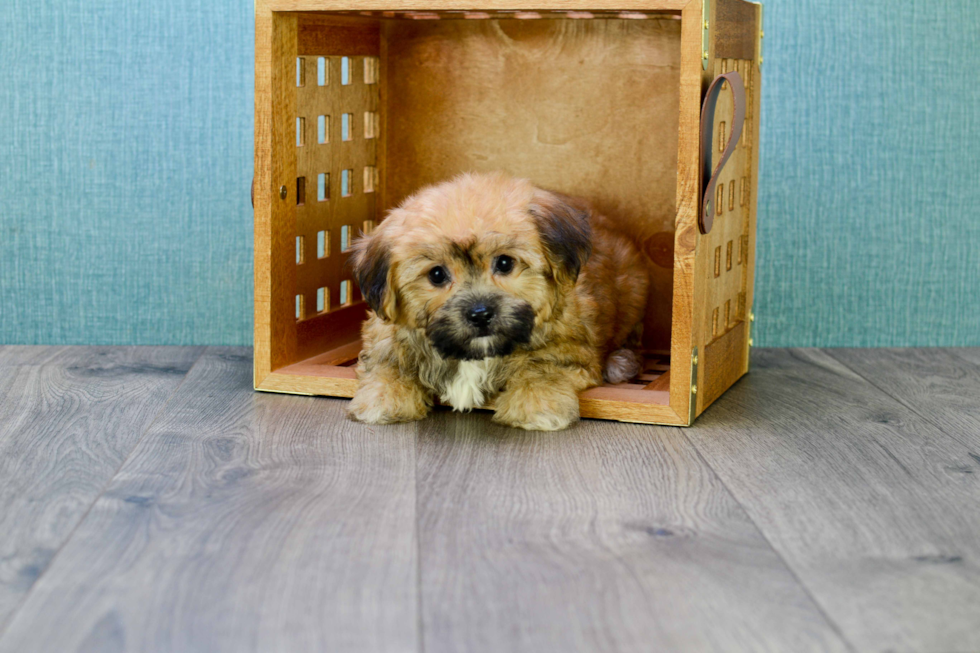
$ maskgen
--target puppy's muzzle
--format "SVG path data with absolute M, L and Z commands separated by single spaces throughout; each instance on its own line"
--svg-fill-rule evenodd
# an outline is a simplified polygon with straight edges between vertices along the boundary
M 479 301 L 469 306 L 465 311 L 465 316 L 468 322 L 482 332 L 488 329 L 495 315 L 495 309 L 491 303 Z
M 534 312 L 530 304 L 521 299 L 507 295 L 468 291 L 463 291 L 445 303 L 434 316 L 426 328 L 426 333 L 435 349 L 444 357 L 465 360 L 476 360 L 488 357 L 509 355 L 517 347 L 528 343 L 534 326 Z

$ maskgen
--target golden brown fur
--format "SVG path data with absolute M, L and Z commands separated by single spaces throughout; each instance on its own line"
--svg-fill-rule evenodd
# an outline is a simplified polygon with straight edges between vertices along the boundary
M 467 175 L 421 190 L 391 212 L 373 233 L 355 242 L 353 264 L 358 283 L 373 310 L 362 329 L 363 346 L 358 367 L 360 386 L 349 408 L 352 418 L 373 423 L 389 423 L 424 418 L 436 397 L 460 411 L 493 402 L 496 422 L 528 429 L 553 430 L 566 427 L 579 417 L 578 392 L 604 381 L 622 382 L 639 372 L 637 355 L 623 347 L 637 330 L 644 314 L 648 280 L 644 261 L 635 246 L 581 200 L 538 189 L 528 181 L 493 175 Z

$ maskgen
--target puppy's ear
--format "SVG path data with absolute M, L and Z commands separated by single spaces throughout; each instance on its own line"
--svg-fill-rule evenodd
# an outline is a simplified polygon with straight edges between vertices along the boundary
M 548 191 L 538 190 L 534 195 L 529 210 L 536 223 L 539 234 L 558 282 L 575 282 L 582 268 L 588 260 L 592 251 L 592 234 L 589 220 L 590 212 L 587 206 L 562 195 Z
M 393 319 L 394 305 L 394 294 L 391 288 L 391 259 L 390 246 L 380 228 L 370 235 L 363 235 L 352 244 L 350 261 L 354 276 L 368 305 L 383 319 L 388 320 Z

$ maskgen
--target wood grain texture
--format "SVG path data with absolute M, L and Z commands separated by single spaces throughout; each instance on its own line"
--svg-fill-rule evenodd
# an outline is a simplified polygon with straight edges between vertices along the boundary
M 215 349 L 203 355 L 171 403 L 166 415 L 156 422 L 29 597 L 0 641 L 0 651 L 251 651 L 388 651 L 417 649 L 417 631 L 414 508 L 415 426 L 373 429 L 346 421 L 342 401 L 254 393 L 251 389 L 252 360 L 248 350 Z
M 945 350 L 950 352 L 954 355 L 962 359 L 973 363 L 976 365 L 980 366 L 980 348 L 957 348 L 959 349 Z
M 860 651 L 963 651 L 980 649 L 980 489 L 975 451 L 872 385 L 828 354 L 818 350 L 755 350 L 752 371 L 699 419 L 697 427 L 684 432 L 851 643 Z
M 563 434 L 518 432 L 493 425 L 486 414 L 463 415 L 440 411 L 420 425 L 418 461 L 418 507 L 423 644 L 425 651 L 645 651 L 668 650 L 830 651 L 847 649 L 788 570 L 709 469 L 677 430 L 584 421 Z
M 350 244 L 358 234 L 367 231 L 366 222 L 377 220 L 374 189 L 367 190 L 364 183 L 366 167 L 376 170 L 377 135 L 366 138 L 364 112 L 378 113 L 378 84 L 365 82 L 366 56 L 349 56 L 344 50 L 369 54 L 376 62 L 379 47 L 377 23 L 346 25 L 343 17 L 316 17 L 312 15 L 299 21 L 300 34 L 326 32 L 321 41 L 310 44 L 323 47 L 324 51 L 308 50 L 301 59 L 307 71 L 306 84 L 294 88 L 297 116 L 305 118 L 306 132 L 305 144 L 293 148 L 296 161 L 296 176 L 306 178 L 305 202 L 295 205 L 295 231 L 291 237 L 302 236 L 305 252 L 301 263 L 294 262 L 295 294 L 304 297 L 303 319 L 295 324 L 296 347 L 292 364 L 358 339 L 367 312 L 359 291 L 351 280 Z M 318 85 L 317 58 L 323 55 L 326 84 Z M 325 231 L 326 256 L 319 258 L 317 250 L 318 234 Z M 319 143 L 317 125 L 319 116 L 324 116 L 326 142 Z M 321 202 L 318 197 L 318 174 L 325 174 L 325 197 Z M 340 31 L 354 32 L 348 39 L 334 39 L 332 34 L 339 20 Z M 322 288 L 325 295 L 323 312 L 317 313 L 317 292 Z M 342 79 L 342 59 L 348 60 L 349 76 L 346 85 Z M 341 283 L 351 283 L 349 296 L 342 302 Z M 342 174 L 350 174 L 345 196 L 342 187 Z M 350 121 L 345 141 L 342 126 L 345 115 Z M 347 243 L 342 240 L 342 229 L 348 229 Z
M 695 319 L 696 309 L 704 294 L 704 284 L 695 281 L 699 232 L 697 224 L 700 189 L 700 112 L 702 92 L 707 82 L 701 67 L 703 7 L 694 1 L 687 5 L 682 14 L 679 91 L 678 150 L 676 183 L 677 213 L 675 219 L 674 265 L 671 321 L 671 353 L 672 371 L 670 383 L 670 406 L 686 425 L 692 417 L 691 402 L 691 387 L 700 381 L 692 376 L 692 356 L 694 347 L 701 341 L 700 323 Z
M 52 360 L 62 355 L 72 348 L 67 346 L 41 345 L 5 345 L 0 347 L 0 366 L 31 364 L 36 365 Z
M 0 631 L 107 484 L 177 388 L 204 348 L 118 347 L 5 347 L 0 354 L 0 450 Z
M 976 473 L 980 473 L 980 366 L 969 361 L 971 350 L 913 349 L 834 349 L 827 352 L 883 392 L 893 397 L 909 409 L 937 426 L 947 435 L 972 449 Z
M 742 321 L 727 333 L 704 348 L 701 356 L 703 365 L 707 370 L 703 377 L 703 384 L 698 388 L 702 403 L 707 406 L 716 399 L 745 373 L 744 359 L 746 347 L 747 333 L 746 322 Z
M 379 29 L 377 21 L 367 21 L 362 18 L 312 13 L 298 16 L 297 55 L 326 56 L 377 56 L 378 50 Z
M 714 35 L 714 51 L 715 57 L 721 58 L 754 60 L 757 55 L 756 48 L 758 40 L 758 4 L 741 0 L 716 0 Z
M 697 386 L 706 391 L 698 393 L 698 412 L 701 412 L 747 371 L 750 333 L 748 324 L 754 263 L 755 220 L 751 198 L 756 195 L 757 181 L 753 174 L 757 152 L 751 135 L 758 132 L 757 81 L 760 71 L 753 61 L 714 58 L 712 78 L 727 72 L 738 72 L 745 84 L 746 104 L 745 124 L 740 141 L 732 157 L 719 173 L 719 194 L 714 207 L 716 219 L 710 233 L 699 236 L 695 279 L 698 289 L 695 316 L 702 337 L 699 348 L 704 354 L 699 370 L 701 379 Z M 711 170 L 717 164 L 733 127 L 735 109 L 733 95 L 726 83 L 722 88 L 714 118 Z M 716 8 L 720 15 L 730 3 L 721 3 Z

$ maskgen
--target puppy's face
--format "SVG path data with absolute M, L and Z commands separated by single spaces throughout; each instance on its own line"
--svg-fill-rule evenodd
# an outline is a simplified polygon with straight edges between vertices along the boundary
M 468 360 L 507 355 L 530 342 L 534 329 L 549 319 L 565 294 L 570 291 L 590 252 L 591 240 L 587 212 L 573 207 L 560 196 L 536 188 L 528 182 L 499 175 L 467 175 L 422 190 L 391 212 L 374 233 L 354 243 L 354 273 L 369 305 L 382 318 L 410 328 L 423 328 L 430 343 L 445 358 Z

